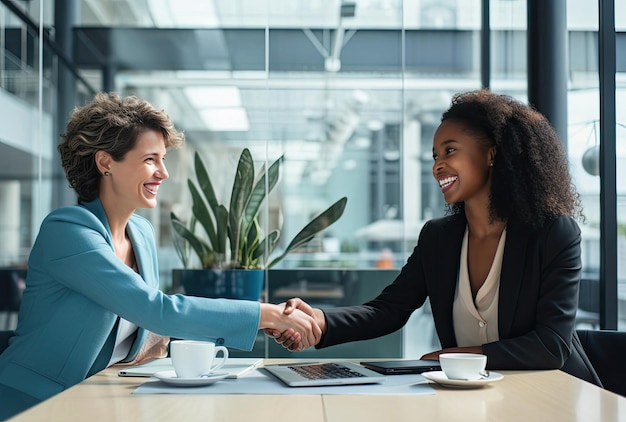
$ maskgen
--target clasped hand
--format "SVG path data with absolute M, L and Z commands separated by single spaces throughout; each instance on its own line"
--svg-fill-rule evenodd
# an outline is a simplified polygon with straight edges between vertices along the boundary
M 275 339 L 276 342 L 291 351 L 300 351 L 306 348 L 317 345 L 326 329 L 325 317 L 321 309 L 313 308 L 305 302 L 299 298 L 292 298 L 285 303 L 278 306 L 284 306 L 283 311 L 284 318 L 295 322 L 294 319 L 302 318 L 302 313 L 314 322 L 310 326 L 310 330 L 306 330 L 302 324 L 289 326 L 285 329 L 279 328 L 267 328 L 264 330 L 265 334 Z

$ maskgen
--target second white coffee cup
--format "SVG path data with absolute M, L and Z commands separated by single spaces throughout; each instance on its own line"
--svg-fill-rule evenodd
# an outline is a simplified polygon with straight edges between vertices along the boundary
M 214 342 L 183 340 L 175 340 L 170 343 L 170 355 L 174 369 L 178 378 L 196 378 L 213 373 L 222 367 L 228 358 L 228 349 L 223 346 L 216 346 Z M 222 356 L 216 356 L 221 352 Z
M 461 380 L 476 380 L 486 376 L 485 372 L 487 360 L 487 356 L 482 354 L 462 353 L 444 353 L 439 355 L 440 366 L 448 379 Z

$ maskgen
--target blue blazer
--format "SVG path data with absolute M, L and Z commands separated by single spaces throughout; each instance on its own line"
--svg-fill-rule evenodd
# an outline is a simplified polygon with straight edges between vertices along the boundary
M 251 350 L 257 335 L 261 305 L 257 302 L 167 295 L 159 290 L 157 258 L 154 231 L 150 223 L 142 216 L 132 215 L 127 228 L 138 264 L 139 275 L 128 267 L 115 255 L 109 226 L 100 199 L 91 202 L 57 209 L 45 218 L 29 258 L 27 277 L 15 336 L 11 339 L 8 347 L 0 356 L 0 392 L 4 386 L 39 400 L 43 400 L 81 381 L 106 367 L 111 357 L 116 335 L 114 328 L 118 316 L 137 324 L 140 328 L 127 360 L 134 359 L 147 335 L 147 330 L 164 336 L 213 341 L 238 349 Z
M 598 384 L 599 380 L 584 353 L 574 330 L 579 291 L 581 265 L 580 230 L 573 218 L 561 216 L 536 229 L 509 221 L 500 279 L 498 314 L 499 341 L 481 345 L 488 358 L 488 367 L 492 369 L 563 369 L 576 376 Z M 429 221 L 422 229 L 417 245 L 397 278 L 379 296 L 363 305 L 324 309 L 328 329 L 317 347 L 325 347 L 345 342 L 373 338 L 393 332 L 403 327 L 414 310 L 421 307 L 429 297 L 435 325 L 441 345 L 445 348 L 457 346 L 453 323 L 453 305 L 458 278 L 462 242 L 467 222 L 463 214 Z

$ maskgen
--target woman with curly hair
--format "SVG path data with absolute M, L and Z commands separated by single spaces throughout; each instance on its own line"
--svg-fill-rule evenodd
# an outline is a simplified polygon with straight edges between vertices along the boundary
M 100 93 L 91 102 L 73 111 L 58 149 L 69 183 L 78 195 L 78 204 L 57 209 L 48 215 L 43 222 L 29 258 L 26 285 L 21 304 L 17 328 L 7 344 L 0 344 L 0 370 L 0 421 L 56 394 L 115 363 L 136 363 L 166 354 L 169 337 L 211 341 L 233 348 L 252 350 L 259 328 L 294 329 L 307 345 L 317 342 L 321 333 L 313 318 L 305 313 L 285 314 L 283 305 L 246 301 L 167 295 L 159 290 L 156 243 L 153 228 L 148 220 L 134 213 L 137 208 L 155 208 L 160 185 L 169 177 L 165 164 L 166 148 L 180 146 L 184 138 L 164 112 L 137 98 Z
M 457 94 L 443 117 L 433 139 L 433 173 L 447 204 L 447 216 L 427 222 L 421 231 L 417 245 L 398 277 L 374 299 L 362 305 L 327 309 L 313 309 L 296 297 L 288 302 L 286 310 L 301 309 L 315 317 L 323 333 L 317 348 L 389 334 L 403 327 L 411 314 L 429 298 L 437 333 L 443 349 L 424 355 L 422 359 L 436 359 L 443 352 L 485 353 L 489 369 L 563 369 L 580 377 L 599 384 L 598 378 L 586 359 L 575 333 L 575 324 L 581 267 L 580 230 L 575 220 L 582 217 L 579 197 L 571 181 L 565 147 L 545 117 L 530 107 L 510 97 L 481 90 Z M 265 331 L 290 350 L 300 350 L 305 346 L 286 338 L 276 330 Z

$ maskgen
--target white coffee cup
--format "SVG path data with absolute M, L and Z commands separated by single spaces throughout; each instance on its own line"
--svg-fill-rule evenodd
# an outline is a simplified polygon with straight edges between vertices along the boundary
M 178 378 L 196 378 L 210 374 L 221 368 L 226 362 L 228 358 L 228 349 L 223 346 L 218 346 L 213 342 L 185 340 L 175 340 L 170 342 L 170 355 L 174 369 Z M 221 357 L 217 356 L 219 352 L 223 352 Z
M 461 380 L 477 380 L 489 375 L 485 372 L 487 360 L 487 356 L 482 354 L 462 353 L 444 353 L 439 355 L 440 366 L 448 379 Z

